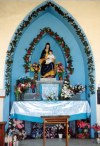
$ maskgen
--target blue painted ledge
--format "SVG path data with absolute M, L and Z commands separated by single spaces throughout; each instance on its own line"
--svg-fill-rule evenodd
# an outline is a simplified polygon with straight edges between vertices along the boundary
M 32 122 L 43 123 L 43 119 L 40 117 L 29 116 L 17 114 L 12 115 L 10 117 L 14 119 L 23 120 Z M 70 116 L 69 121 L 78 120 L 89 118 L 90 114 L 84 113 L 83 114 L 79 114 L 73 115 Z

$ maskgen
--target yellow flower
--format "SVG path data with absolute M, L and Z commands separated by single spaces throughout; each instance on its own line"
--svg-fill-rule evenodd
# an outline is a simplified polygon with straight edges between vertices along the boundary
M 34 69 L 32 64 L 31 63 L 30 69 L 33 73 L 34 71 Z

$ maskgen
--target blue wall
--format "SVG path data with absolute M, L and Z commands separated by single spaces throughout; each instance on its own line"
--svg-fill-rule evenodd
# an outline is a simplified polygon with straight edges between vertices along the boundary
M 14 86 L 18 78 L 24 76 L 30 76 L 30 73 L 25 74 L 23 66 L 24 62 L 23 57 L 24 56 L 26 52 L 25 49 L 29 47 L 29 45 L 32 41 L 34 37 L 36 37 L 39 33 L 41 28 L 42 29 L 45 27 L 50 27 L 53 31 L 58 33 L 60 37 L 63 37 L 66 43 L 69 47 L 71 51 L 71 55 L 73 60 L 73 65 L 75 69 L 73 74 L 70 79 L 72 85 L 79 83 L 83 84 L 83 85 L 87 84 L 86 79 L 85 70 L 86 70 L 83 56 L 81 50 L 81 49 L 78 43 L 73 35 L 70 31 L 57 17 L 53 16 L 50 12 L 47 12 L 44 14 L 31 24 L 23 34 L 17 46 L 14 56 L 14 61 L 12 69 L 12 86 L 11 99 L 13 102 L 14 98 Z M 65 67 L 65 60 L 62 50 L 61 52 L 61 48 L 53 38 L 48 35 L 45 35 L 36 46 L 35 50 L 33 51 L 32 58 L 32 63 L 34 62 L 38 62 L 42 51 L 44 48 L 46 42 L 50 42 L 51 46 L 51 48 L 53 51 L 56 58 L 56 62 L 60 61 L 61 62 L 62 62 Z M 86 98 L 84 93 L 82 97 L 82 98 Z
M 62 36 L 64 40 L 69 47 L 71 52 L 70 51 L 73 60 L 74 72 L 72 76 L 70 78 L 71 84 L 74 85 L 80 83 L 85 86 L 86 85 L 88 85 L 88 76 L 87 63 L 86 56 L 84 52 L 84 47 L 78 37 L 71 25 L 64 19 L 56 12 L 51 8 L 50 8 L 45 11 L 46 12 L 40 13 L 40 16 L 31 23 L 24 32 L 20 39 L 20 40 L 17 45 L 16 49 L 14 53 L 14 59 L 12 67 L 12 73 L 11 77 L 12 81 L 11 87 L 11 91 L 10 98 L 12 103 L 15 99 L 14 94 L 14 87 L 17 79 L 20 77 L 28 76 L 32 76 L 32 74 L 28 73 L 26 75 L 23 66 L 24 62 L 23 57 L 24 56 L 26 52 L 25 49 L 29 47 L 29 45 L 35 37 L 39 34 L 41 28 L 42 29 L 45 27 L 50 27 L 55 33 L 56 31 L 61 38 Z M 31 59 L 32 63 L 34 62 L 38 62 L 42 51 L 43 50 L 46 43 L 47 42 L 49 42 L 51 44 L 51 48 L 53 51 L 56 58 L 56 62 L 60 61 L 61 62 L 62 62 L 65 67 L 66 63 L 66 60 L 60 46 L 57 43 L 53 38 L 48 35 L 45 35 L 36 46 L 35 50 L 33 52 Z M 82 99 L 87 99 L 87 95 L 88 93 L 86 90 L 81 96 Z M 92 108 L 95 108 L 95 94 L 92 103 Z M 8 112 L 6 110 L 4 113 L 4 119 L 7 119 Z M 4 104 L 8 107 L 8 99 L 6 100 Z M 62 7 L 61 9 L 64 11 L 65 11 Z M 93 124 L 95 121 L 94 119 Z

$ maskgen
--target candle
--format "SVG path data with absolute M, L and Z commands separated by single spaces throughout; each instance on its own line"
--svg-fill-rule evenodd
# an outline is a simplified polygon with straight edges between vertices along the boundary
M 13 142 L 13 146 L 16 146 L 16 142 Z
M 10 141 L 9 146 L 12 146 L 12 136 L 9 137 L 9 143 Z
M 16 141 L 16 146 L 20 145 L 19 144 L 19 141 Z
M 14 134 L 13 141 L 13 146 L 18 146 L 16 144 L 17 138 L 16 134 L 15 136 Z
M 10 146 L 9 144 L 10 142 L 10 138 L 8 134 L 8 146 Z
M 5 139 L 5 146 L 8 146 L 8 136 L 6 134 Z

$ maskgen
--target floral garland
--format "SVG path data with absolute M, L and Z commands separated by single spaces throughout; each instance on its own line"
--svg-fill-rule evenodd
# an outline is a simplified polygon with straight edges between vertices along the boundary
M 90 93 L 93 94 L 95 93 L 95 78 L 93 73 L 94 69 L 94 63 L 92 53 L 90 49 L 90 47 L 82 31 L 76 23 L 74 19 L 67 13 L 63 12 L 60 8 L 61 7 L 56 6 L 55 4 L 51 2 L 48 2 L 42 6 L 39 8 L 38 8 L 29 15 L 26 20 L 23 20 L 23 21 L 17 30 L 13 39 L 10 44 L 10 50 L 7 51 L 6 67 L 5 76 L 5 83 L 6 95 L 9 95 L 11 86 L 11 75 L 13 59 L 15 49 L 19 40 L 20 40 L 21 36 L 23 33 L 23 32 L 29 25 L 32 21 L 32 20 L 36 18 L 39 14 L 40 13 L 44 11 L 48 8 L 51 7 L 68 22 L 70 23 L 75 30 L 84 47 L 84 50 L 87 56 L 88 72 L 89 82 L 90 80 L 89 86 L 88 84 L 90 91 Z
M 69 48 L 65 43 L 63 38 L 59 38 L 61 37 L 56 33 L 53 32 L 49 27 L 45 27 L 45 28 L 41 30 L 39 34 L 38 34 L 36 38 L 35 37 L 31 43 L 30 42 L 30 46 L 27 50 L 26 48 L 26 52 L 27 52 L 23 58 L 24 58 L 25 65 L 24 63 L 25 72 L 29 72 L 30 70 L 30 57 L 32 53 L 32 52 L 35 48 L 36 45 L 46 33 L 47 33 L 54 38 L 57 42 L 62 48 L 66 57 L 68 61 L 67 62 L 68 64 L 66 69 L 67 75 L 68 78 L 69 76 L 69 75 L 73 73 L 74 69 L 72 63 L 72 56 L 70 54 L 70 49 Z

